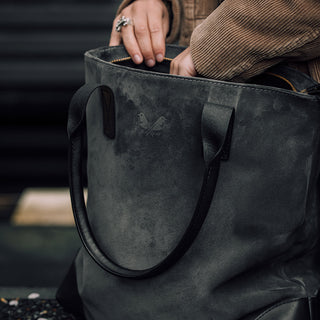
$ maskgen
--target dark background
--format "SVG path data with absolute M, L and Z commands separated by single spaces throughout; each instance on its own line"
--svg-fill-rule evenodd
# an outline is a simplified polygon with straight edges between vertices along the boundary
M 73 94 L 84 82 L 83 54 L 86 50 L 106 45 L 109 39 L 113 19 L 120 0 L 0 0 L 0 7 L 0 296 L 10 297 L 28 294 L 29 287 L 43 288 L 47 287 L 54 288 L 46 293 L 52 297 L 80 246 L 80 241 L 74 226 L 16 226 L 11 223 L 11 215 L 23 191 L 29 188 L 66 188 L 68 184 L 67 161 L 68 144 L 66 130 L 68 104 Z M 43 213 L 47 209 L 44 204 Z
M 67 185 L 67 149 L 66 124 L 68 103 L 73 93 L 84 81 L 83 54 L 86 50 L 106 45 L 108 41 L 113 20 L 119 1 L 113 0 L 10 0 L 1 0 L 0 5 L 0 191 L 21 189 L 27 186 L 54 186 Z

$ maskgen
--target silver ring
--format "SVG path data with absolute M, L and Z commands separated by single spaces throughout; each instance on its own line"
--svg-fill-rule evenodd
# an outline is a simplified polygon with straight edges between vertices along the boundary
M 119 32 L 121 31 L 121 29 L 123 26 L 132 25 L 132 21 L 131 19 L 124 16 L 122 16 L 118 21 L 117 19 L 116 26 L 116 31 Z

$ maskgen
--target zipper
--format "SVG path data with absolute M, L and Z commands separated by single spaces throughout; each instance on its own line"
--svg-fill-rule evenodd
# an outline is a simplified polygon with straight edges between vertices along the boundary
M 291 82 L 286 78 L 280 75 L 270 72 L 265 72 L 265 74 L 273 76 L 278 78 L 284 81 L 285 82 L 291 87 L 292 91 L 297 92 L 297 90 Z

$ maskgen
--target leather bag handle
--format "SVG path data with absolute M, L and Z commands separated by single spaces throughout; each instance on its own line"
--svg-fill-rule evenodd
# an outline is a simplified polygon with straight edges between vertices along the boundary
M 218 177 L 221 159 L 227 160 L 230 144 L 234 114 L 234 109 L 229 107 L 207 103 L 203 108 L 201 125 L 204 160 L 206 164 L 201 191 L 191 220 L 182 237 L 174 249 L 160 262 L 156 265 L 150 268 L 142 270 L 134 270 L 123 267 L 116 263 L 101 250 L 95 238 L 88 219 L 83 193 L 82 162 L 82 157 L 85 140 L 84 138 L 85 130 L 86 107 L 91 95 L 97 88 L 111 90 L 110 88 L 101 84 L 88 83 L 81 87 L 74 95 L 70 103 L 68 123 L 69 151 L 69 177 L 71 198 L 75 221 L 81 239 L 87 251 L 98 264 L 105 270 L 114 275 L 127 278 L 140 279 L 155 276 L 166 270 L 179 260 L 190 247 L 198 234 L 209 210 L 216 185 Z

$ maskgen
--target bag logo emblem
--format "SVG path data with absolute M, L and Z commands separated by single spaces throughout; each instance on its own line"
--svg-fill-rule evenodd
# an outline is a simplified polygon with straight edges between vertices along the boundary
M 138 122 L 139 126 L 145 130 L 144 134 L 147 136 L 152 135 L 150 136 L 159 135 L 164 128 L 167 121 L 167 119 L 163 116 L 161 116 L 152 124 L 149 122 L 144 113 L 139 113 L 138 116 Z

